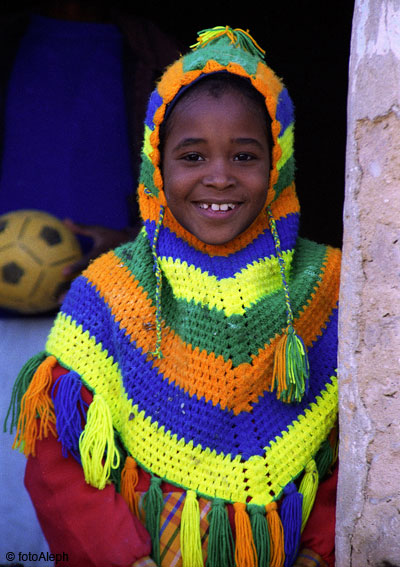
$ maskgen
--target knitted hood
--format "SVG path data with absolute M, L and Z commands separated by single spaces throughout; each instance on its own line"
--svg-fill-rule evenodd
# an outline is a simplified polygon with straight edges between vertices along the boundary
M 161 207 L 165 207 L 165 216 L 162 225 L 197 249 L 202 250 L 213 256 L 229 254 L 244 247 L 261 233 L 268 224 L 266 210 L 262 211 L 257 219 L 245 233 L 226 245 L 218 246 L 209 246 L 198 240 L 179 225 L 172 216 L 167 206 L 163 189 L 162 173 L 160 168 L 159 133 L 167 108 L 180 91 L 207 74 L 225 71 L 247 78 L 265 99 L 266 108 L 272 121 L 271 127 L 273 146 L 271 154 L 272 162 L 266 206 L 270 204 L 275 218 L 292 215 L 293 224 L 298 221 L 299 211 L 299 204 L 295 193 L 293 143 L 294 113 L 292 102 L 284 85 L 266 64 L 263 58 L 263 52 L 245 32 L 228 28 L 216 28 L 199 34 L 199 41 L 188 54 L 183 56 L 167 69 L 150 98 L 146 117 L 140 181 L 138 195 L 141 214 L 147 226 L 158 221 Z

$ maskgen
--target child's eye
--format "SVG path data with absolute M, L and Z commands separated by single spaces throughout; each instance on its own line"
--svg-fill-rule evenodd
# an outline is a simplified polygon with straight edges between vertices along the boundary
M 182 157 L 183 160 L 188 161 L 202 161 L 203 159 L 203 157 L 199 154 L 196 152 L 191 152 L 189 153 L 188 153 L 183 156 Z
M 253 155 L 246 153 L 243 152 L 238 154 L 234 157 L 234 161 L 249 161 L 255 159 Z

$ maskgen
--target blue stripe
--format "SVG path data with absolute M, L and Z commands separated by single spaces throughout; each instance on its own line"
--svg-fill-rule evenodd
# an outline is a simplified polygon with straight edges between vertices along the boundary
M 183 491 L 175 505 L 171 510 L 164 522 L 163 525 L 160 530 L 160 538 L 170 521 L 176 513 L 185 497 L 185 493 Z M 171 496 L 171 493 L 168 493 L 164 501 L 164 505 L 167 503 Z
M 233 458 L 240 454 L 247 460 L 252 454 L 263 455 L 265 447 L 303 413 L 309 403 L 315 402 L 317 396 L 336 369 L 337 308 L 335 309 L 324 333 L 309 351 L 311 374 L 310 392 L 299 405 L 284 405 L 276 399 L 275 394 L 266 393 L 254 404 L 252 412 L 243 412 L 236 416 L 229 410 L 222 410 L 219 404 L 214 406 L 210 401 L 190 395 L 158 371 L 151 360 L 147 360 L 147 354 L 137 347 L 111 317 L 109 308 L 104 304 L 93 286 L 86 284 L 82 277 L 75 280 L 73 288 L 79 291 L 80 302 L 67 299 L 63 306 L 63 312 L 70 314 L 77 324 L 83 326 L 83 331 L 96 329 L 96 341 L 102 343 L 102 348 L 118 362 L 123 378 L 123 383 L 129 399 L 142 411 L 161 427 L 165 425 L 165 430 L 177 435 L 178 440 L 184 438 L 186 443 L 192 440 L 195 445 L 200 444 L 204 450 L 207 446 L 218 453 L 231 454 Z M 110 326 L 99 333 L 95 324 L 97 320 L 110 321 Z M 89 313 L 84 313 L 84 305 L 90 305 Z M 260 429 L 254 430 L 254 423 L 259 424 Z M 72 309 L 72 304 L 77 305 L 76 309 Z
M 286 130 L 288 126 L 294 122 L 294 109 L 292 101 L 286 88 L 284 88 L 279 95 L 276 113 L 276 118 L 281 124 L 281 135 Z
M 216 256 L 211 257 L 206 253 L 195 249 L 167 228 L 161 227 L 157 250 L 159 257 L 179 259 L 182 263 L 186 261 L 188 265 L 193 265 L 212 276 L 215 276 L 218 280 L 231 277 L 247 266 L 264 258 L 269 258 L 276 255 L 272 233 L 267 229 L 246 247 L 226 257 Z M 292 250 L 296 243 L 299 221 L 299 215 L 294 212 L 276 222 L 281 243 L 282 251 Z M 156 223 L 146 220 L 145 224 L 150 243 L 152 242 Z
M 154 115 L 156 111 L 161 105 L 163 101 L 162 97 L 160 95 L 156 88 L 152 93 L 149 100 L 146 114 L 145 123 L 152 131 L 154 128 Z

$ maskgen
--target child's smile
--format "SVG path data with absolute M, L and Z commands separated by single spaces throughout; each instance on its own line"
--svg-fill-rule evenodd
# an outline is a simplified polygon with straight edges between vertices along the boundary
M 168 205 L 173 215 L 183 227 L 205 243 L 218 245 L 229 242 L 249 227 L 263 208 L 266 200 L 270 166 L 270 152 L 265 122 L 258 107 L 239 93 L 230 91 L 217 98 L 203 92 L 179 103 L 170 118 L 171 124 L 165 143 L 163 158 L 164 189 Z

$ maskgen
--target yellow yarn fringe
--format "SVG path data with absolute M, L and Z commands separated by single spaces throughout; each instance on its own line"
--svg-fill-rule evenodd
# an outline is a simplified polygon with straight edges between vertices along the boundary
M 283 567 L 285 559 L 284 544 L 284 536 L 283 527 L 279 515 L 276 502 L 272 502 L 266 506 L 266 514 L 270 539 L 270 567 Z
M 87 421 L 84 429 L 80 436 L 79 443 L 80 454 L 86 482 L 91 485 L 99 489 L 103 489 L 109 479 L 111 468 L 118 468 L 120 461 L 119 453 L 115 446 L 112 419 L 110 410 L 103 398 L 99 395 L 95 394 L 87 413 Z
M 317 467 L 314 459 L 311 459 L 305 468 L 305 473 L 300 484 L 299 491 L 303 495 L 302 512 L 302 522 L 301 531 L 303 531 L 313 507 L 319 483 L 319 477 Z
M 137 465 L 136 461 L 130 456 L 128 456 L 125 461 L 124 467 L 121 474 L 121 494 L 124 499 L 127 503 L 131 511 L 135 516 L 139 518 L 138 500 L 138 496 L 135 490 L 139 480 Z
M 246 503 L 234 503 L 236 536 L 235 555 L 235 563 L 236 567 L 258 567 L 258 559 L 253 537 L 251 526 L 250 519 L 246 511 Z
M 181 548 L 183 567 L 203 567 L 204 563 L 202 554 L 202 550 L 200 528 L 200 516 L 199 505 L 197 500 L 195 491 L 191 490 L 187 490 L 186 497 L 181 517 L 180 536 Z
M 49 431 L 56 436 L 54 407 L 51 399 L 49 391 L 52 384 L 52 371 L 57 362 L 55 356 L 48 356 L 40 365 L 37 369 L 26 391 L 21 400 L 21 409 L 17 425 L 17 430 L 13 446 L 13 448 L 21 448 L 26 456 L 31 455 L 36 456 L 36 439 L 40 440 L 48 436 Z

